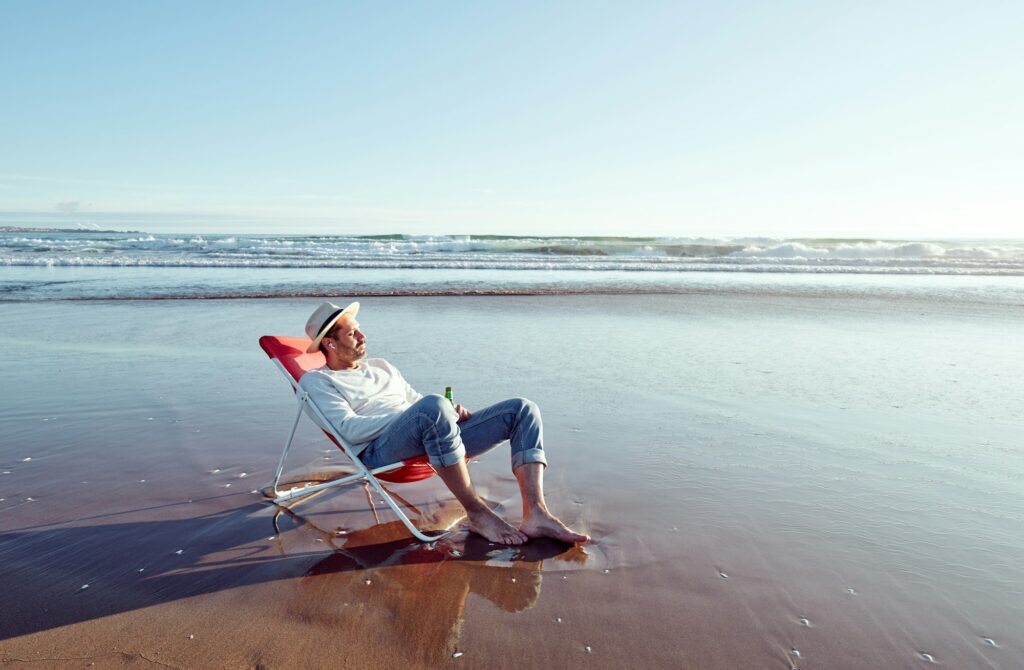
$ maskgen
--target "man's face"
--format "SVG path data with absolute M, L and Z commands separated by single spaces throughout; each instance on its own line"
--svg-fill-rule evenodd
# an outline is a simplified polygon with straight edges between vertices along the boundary
M 331 334 L 323 338 L 327 346 L 341 359 L 348 362 L 354 362 L 365 357 L 366 353 L 365 337 L 359 328 L 359 323 L 353 318 L 344 318 L 338 322 L 332 330 Z

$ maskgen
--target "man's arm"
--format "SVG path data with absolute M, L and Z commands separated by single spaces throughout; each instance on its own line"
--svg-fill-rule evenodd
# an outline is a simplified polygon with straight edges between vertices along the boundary
M 300 381 L 300 386 L 309 393 L 310 398 L 319 407 L 338 434 L 351 446 L 357 446 L 370 442 L 384 432 L 394 417 L 390 415 L 362 416 L 356 414 L 348 402 L 326 376 L 319 374 L 305 374 Z

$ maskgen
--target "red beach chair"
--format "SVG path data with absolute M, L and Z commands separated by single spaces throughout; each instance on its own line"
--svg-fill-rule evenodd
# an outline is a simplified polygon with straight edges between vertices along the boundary
M 364 482 L 373 486 L 383 499 L 416 538 L 424 542 L 432 542 L 448 535 L 449 531 L 430 536 L 419 531 L 393 498 L 384 488 L 379 480 L 397 483 L 413 482 L 428 478 L 435 474 L 426 455 L 369 470 L 355 455 L 326 418 L 323 412 L 297 382 L 306 371 L 320 367 L 326 363 L 322 353 L 305 353 L 311 341 L 303 338 L 266 335 L 259 339 L 260 345 L 278 369 L 285 375 L 297 397 L 298 407 L 294 421 L 277 466 L 272 487 L 275 504 L 309 495 L 321 490 L 357 482 Z M 329 480 L 319 484 L 294 487 L 285 491 L 278 490 L 286 456 L 290 448 L 301 416 L 304 410 L 310 413 L 314 420 L 325 433 L 351 460 L 357 471 L 353 474 Z

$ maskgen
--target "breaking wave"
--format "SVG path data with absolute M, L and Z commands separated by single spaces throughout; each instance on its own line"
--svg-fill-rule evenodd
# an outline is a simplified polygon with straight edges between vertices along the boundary
M 0 266 L 146 267 L 343 268 L 636 271 L 665 272 L 737 271 L 746 272 L 938 274 L 1024 275 L 1024 240 L 941 241 L 737 238 L 632 238 L 586 237 L 540 238 L 490 236 L 399 236 L 164 235 L 129 233 L 76 232 L 0 233 Z

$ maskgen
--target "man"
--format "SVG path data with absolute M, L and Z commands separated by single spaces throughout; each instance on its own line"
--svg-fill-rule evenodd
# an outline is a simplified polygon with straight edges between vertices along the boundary
M 542 424 L 538 407 L 528 399 L 513 398 L 473 413 L 439 395 L 423 396 L 411 387 L 396 368 L 383 359 L 366 359 L 366 340 L 356 319 L 360 304 L 356 301 L 343 308 L 328 302 L 321 304 L 308 320 L 304 330 L 311 341 L 308 353 L 322 351 L 327 365 L 305 373 L 300 382 L 337 431 L 369 469 L 426 454 L 433 468 L 466 510 L 470 529 L 497 544 L 519 545 L 531 538 L 550 537 L 569 543 L 589 541 L 590 537 L 573 531 L 548 511 L 543 494 L 543 469 L 547 466 L 542 443 Z M 511 442 L 512 468 L 522 494 L 523 520 L 518 530 L 501 519 L 475 493 L 465 460 L 492 449 L 507 439 Z

